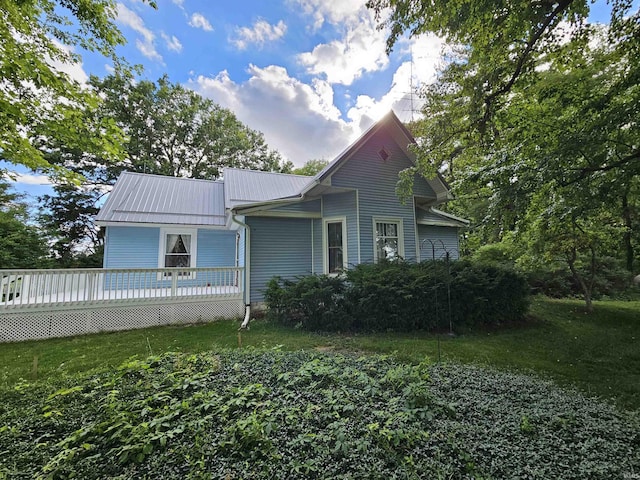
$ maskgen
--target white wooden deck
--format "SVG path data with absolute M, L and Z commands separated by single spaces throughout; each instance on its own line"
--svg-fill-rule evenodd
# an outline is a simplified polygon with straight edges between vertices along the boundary
M 241 316 L 244 308 L 243 287 L 245 270 L 241 267 L 221 267 L 217 268 L 143 269 L 81 269 L 59 270 L 0 270 L 0 342 L 47 338 L 105 331 L 140 328 L 164 324 L 186 323 Z
M 209 297 L 229 297 L 242 295 L 242 288 L 238 286 L 210 286 L 208 287 L 179 287 L 175 290 L 168 288 L 142 289 L 125 289 L 97 290 L 91 299 L 90 303 L 129 300 L 145 300 L 208 296 Z M 45 305 L 67 305 L 80 302 L 88 302 L 84 290 L 71 290 L 34 296 L 10 295 L 3 303 L 4 308 L 15 308 Z
M 73 303 L 88 303 L 131 300 L 145 300 L 179 298 L 199 296 L 208 297 L 235 297 L 242 294 L 243 277 L 244 269 L 239 267 L 222 267 L 218 268 L 162 269 L 80 269 L 58 270 L 0 270 L 0 310 L 5 309 L 24 308 L 47 305 L 52 308 Z

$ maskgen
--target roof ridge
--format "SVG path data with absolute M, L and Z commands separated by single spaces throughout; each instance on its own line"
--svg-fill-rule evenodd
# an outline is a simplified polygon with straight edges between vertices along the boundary
M 122 174 L 137 176 L 155 177 L 158 178 L 178 180 L 189 181 L 201 182 L 212 183 L 216 183 L 220 184 L 225 183 L 221 180 L 212 180 L 196 178 L 185 177 L 181 177 L 166 175 L 153 174 L 127 171 L 123 171 Z
M 266 171 L 250 169 L 246 169 L 234 167 L 224 167 L 224 171 L 230 170 L 246 172 L 265 174 L 272 174 L 280 176 L 287 176 L 301 178 L 307 178 L 312 179 L 313 177 L 311 176 L 295 174 L 270 171 Z

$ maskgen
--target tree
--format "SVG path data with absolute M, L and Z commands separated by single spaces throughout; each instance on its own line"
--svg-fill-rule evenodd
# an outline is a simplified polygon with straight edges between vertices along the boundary
M 39 169 L 52 174 L 66 173 L 55 166 L 50 165 L 45 158 L 46 146 L 41 141 L 54 138 L 68 146 L 117 158 L 121 154 L 119 131 L 107 117 L 98 123 L 86 123 L 86 112 L 96 110 L 100 98 L 52 65 L 78 61 L 80 56 L 72 52 L 75 47 L 98 52 L 109 58 L 120 69 L 127 65 L 116 56 L 115 49 L 126 41 L 115 25 L 116 3 L 112 0 L 0 0 L 2 19 L 0 25 L 0 158 L 14 164 L 22 164 L 32 169 Z M 155 2 L 147 2 L 155 7 Z
M 47 159 L 49 163 L 73 172 L 83 179 L 81 184 L 60 184 L 55 187 L 55 195 L 39 198 L 44 210 L 39 219 L 49 236 L 55 258 L 64 266 L 76 265 L 79 257 L 88 265 L 100 254 L 103 239 L 93 220 L 99 209 L 97 203 L 123 170 L 163 175 L 207 179 L 221 178 L 224 167 L 247 168 L 260 170 L 289 172 L 293 164 L 284 161 L 278 153 L 269 149 L 262 134 L 249 128 L 240 122 L 232 112 L 171 81 L 165 76 L 154 82 L 144 80 L 136 82 L 129 75 L 112 75 L 102 79 L 92 77 L 90 83 L 103 101 L 97 110 L 85 113 L 88 122 L 100 122 L 102 118 L 111 118 L 126 136 L 123 140 L 125 159 L 119 161 L 58 142 L 55 138 L 49 140 Z
M 125 161 L 117 165 L 109 165 L 110 172 L 118 172 L 124 169 L 155 174 L 210 179 L 221 177 L 223 167 L 230 167 L 272 171 L 290 171 L 292 164 L 283 161 L 278 153 L 269 149 L 262 134 L 243 125 L 230 110 L 223 108 L 193 91 L 172 83 L 165 75 L 156 82 L 144 81 L 134 82 L 132 77 L 123 75 L 112 75 L 102 79 L 92 77 L 90 83 L 104 99 L 99 114 L 106 118 L 113 118 L 127 136 Z
M 45 239 L 33 225 L 29 224 L 27 207 L 23 202 L 21 196 L 10 191 L 9 185 L 5 180 L 0 178 L 0 269 L 19 268 L 36 268 L 45 266 L 48 251 Z
M 369 1 L 372 8 L 391 7 L 389 48 L 406 28 L 414 34 L 431 30 L 446 37 L 454 46 L 437 81 L 425 89 L 424 119 L 416 125 L 417 172 L 429 176 L 440 170 L 453 185 L 459 199 L 451 207 L 469 209 L 477 224 L 475 246 L 517 237 L 521 256 L 562 259 L 582 288 L 589 309 L 594 266 L 605 251 L 617 251 L 624 242 L 628 268 L 632 268 L 638 225 L 635 213 L 640 165 L 640 110 L 639 13 L 629 14 L 630 4 L 614 0 L 611 24 L 605 28 L 587 24 L 588 2 L 579 1 L 539 3 L 521 2 L 473 2 L 462 0 L 452 3 L 393 1 Z M 401 191 L 410 191 L 411 170 L 401 177 Z M 617 250 L 602 238 L 603 231 L 618 244 Z
M 528 82 L 538 69 L 568 43 L 585 45 L 594 27 L 587 22 L 591 2 L 587 0 L 563 0 L 556 2 L 531 2 L 527 0 L 504 0 L 492 1 L 458 0 L 450 2 L 432 2 L 425 0 L 368 0 L 367 4 L 391 31 L 386 44 L 389 52 L 406 30 L 412 35 L 430 32 L 443 36 L 451 46 L 444 75 L 449 78 L 438 82 L 438 88 L 448 87 L 457 89 L 458 108 L 465 110 L 469 117 L 465 119 L 473 132 L 483 135 L 494 133 L 493 115 L 507 104 L 512 88 Z M 626 0 L 613 0 L 610 26 L 608 30 L 608 43 L 615 44 L 635 61 L 640 53 L 638 42 L 640 35 L 640 11 L 630 14 L 632 3 Z
M 43 227 L 50 241 L 51 253 L 59 265 L 66 268 L 85 266 L 102 266 L 102 258 L 104 234 L 95 224 L 94 220 L 99 210 L 97 202 L 102 195 L 100 190 L 93 188 L 88 188 L 71 184 L 58 184 L 53 187 L 55 195 L 45 195 L 39 198 L 42 207 L 38 216 L 38 221 Z
M 293 169 L 292 173 L 298 175 L 310 176 L 314 176 L 325 168 L 329 163 L 329 161 L 322 159 L 313 159 L 308 161 L 301 167 Z
M 518 224 L 519 241 L 525 248 L 521 250 L 519 263 L 526 268 L 545 268 L 547 264 L 564 263 L 582 292 L 587 312 L 594 310 L 592 302 L 595 282 L 601 266 L 600 260 L 615 250 L 616 239 L 620 238 L 620 226 L 618 218 L 604 202 L 599 203 L 585 202 L 570 188 L 555 188 L 552 184 L 548 184 L 534 194 L 525 216 Z

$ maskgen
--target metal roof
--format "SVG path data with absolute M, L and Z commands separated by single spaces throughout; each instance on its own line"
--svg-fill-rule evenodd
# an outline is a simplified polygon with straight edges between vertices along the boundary
M 224 168 L 224 200 L 227 208 L 258 202 L 262 202 L 296 196 L 301 192 L 306 185 L 313 181 L 313 177 L 279 173 L 238 169 L 232 168 Z
M 419 207 L 416 210 L 416 223 L 422 225 L 458 227 L 468 227 L 470 221 L 439 210 L 432 207 L 425 209 Z
M 314 177 L 230 168 L 224 168 L 224 181 L 210 181 L 125 172 L 121 175 L 96 219 L 99 224 L 115 222 L 220 226 L 226 225 L 226 210 L 237 207 L 258 208 L 276 202 L 296 201 L 305 195 L 315 196 L 340 190 L 330 185 L 330 176 L 380 129 L 386 127 L 403 150 L 413 161 L 413 154 L 407 146 L 415 140 L 394 113 L 390 113 L 374 125 L 324 169 Z M 432 210 L 429 215 L 425 214 L 419 223 L 462 226 L 465 220 Z M 449 188 L 439 174 L 435 179 L 427 180 L 436 194 L 436 200 L 439 204 L 450 197 Z
M 114 188 L 96 218 L 98 223 L 119 222 L 165 224 L 225 226 L 224 186 L 222 182 L 180 178 L 127 172 L 123 172 L 118 179 Z

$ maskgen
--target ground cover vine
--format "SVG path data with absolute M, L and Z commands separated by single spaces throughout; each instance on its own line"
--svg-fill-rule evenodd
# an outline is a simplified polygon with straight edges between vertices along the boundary
M 475 478 L 620 478 L 640 472 L 640 423 L 636 415 L 527 376 L 457 365 L 403 364 L 389 357 L 251 350 L 190 355 L 174 353 L 127 362 L 115 371 L 41 385 L 22 384 L 0 392 L 0 478 L 226 478 Z

